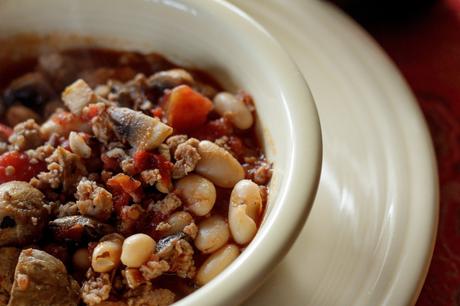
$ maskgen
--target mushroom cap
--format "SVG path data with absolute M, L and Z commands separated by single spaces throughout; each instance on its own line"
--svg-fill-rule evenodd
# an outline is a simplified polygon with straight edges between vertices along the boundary
M 26 182 L 18 181 L 11 181 L 0 185 L 0 246 L 13 245 L 24 245 L 32 242 L 40 238 L 43 230 L 47 222 L 48 212 L 44 206 L 44 194 Z
M 79 293 L 80 289 L 78 284 L 68 273 L 64 265 L 60 260 L 49 254 L 43 251 L 29 248 L 22 251 L 19 256 L 15 271 L 13 284 L 10 295 L 9 305 L 23 305 L 46 306 L 50 305 L 57 306 L 77 306 L 80 298 Z

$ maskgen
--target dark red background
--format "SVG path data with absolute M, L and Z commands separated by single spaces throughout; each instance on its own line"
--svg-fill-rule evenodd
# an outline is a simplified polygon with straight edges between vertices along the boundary
M 439 227 L 435 249 L 428 275 L 416 306 L 425 306 L 460 305 L 460 0 L 443 0 L 424 3 L 422 8 L 416 7 L 417 1 L 410 2 L 414 9 L 407 7 L 403 8 L 395 1 L 386 7 L 385 14 L 377 14 L 378 9 L 367 7 L 356 10 L 362 2 L 355 2 L 355 8 L 345 7 L 372 34 L 394 61 L 408 82 L 416 97 L 428 123 L 432 136 L 437 156 L 440 185 L 440 212 Z M 390 13 L 399 10 L 398 15 Z

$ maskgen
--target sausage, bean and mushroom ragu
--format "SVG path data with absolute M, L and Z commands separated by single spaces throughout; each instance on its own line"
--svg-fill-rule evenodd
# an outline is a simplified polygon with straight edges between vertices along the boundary
M 254 109 L 250 96 L 241 91 L 235 94 L 223 92 L 218 84 L 202 72 L 179 68 L 158 55 L 93 49 L 74 49 L 1 64 L 0 77 L 0 154 L 0 305 L 169 305 L 210 281 L 234 260 L 255 235 L 267 198 L 271 167 L 265 160 L 255 135 L 254 122 Z

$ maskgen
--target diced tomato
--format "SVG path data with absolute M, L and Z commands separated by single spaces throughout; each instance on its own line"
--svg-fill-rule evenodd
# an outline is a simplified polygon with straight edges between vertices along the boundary
M 155 167 L 156 163 L 155 158 L 155 154 L 152 153 L 148 151 L 142 150 L 140 150 L 135 153 L 133 157 L 135 169 L 139 172 L 143 171 L 147 169 L 151 169 Z
M 51 116 L 51 120 L 55 122 L 55 123 L 59 125 L 64 126 L 71 123 L 75 121 L 78 116 L 75 115 L 69 112 L 61 111 L 63 112 L 58 112 L 54 114 Z
M 227 118 L 224 117 L 210 121 L 200 128 L 192 133 L 193 136 L 199 139 L 204 139 L 212 141 L 224 136 L 228 136 L 232 135 L 234 131 L 233 126 Z
M 97 116 L 100 114 L 100 108 L 98 105 L 94 104 L 91 104 L 86 107 L 88 107 L 88 111 L 83 115 L 82 114 L 82 119 L 84 120 L 88 120 L 88 121 Z
M 158 168 L 160 173 L 162 182 L 166 186 L 170 186 L 171 184 L 171 174 L 173 166 L 174 165 L 163 156 L 161 155 L 157 155 L 155 156 L 156 160 L 156 168 Z
M 113 199 L 113 205 L 115 212 L 119 215 L 121 214 L 123 207 L 128 205 L 131 199 L 131 196 L 127 193 L 120 189 L 114 189 L 116 190 L 112 190 Z
M 123 206 L 127 206 L 132 198 L 141 196 L 141 189 L 140 191 L 141 182 L 135 179 L 124 174 L 120 173 L 113 177 L 108 180 L 107 183 L 113 196 L 113 202 L 114 208 L 117 213 L 121 213 Z
M 0 183 L 4 183 L 10 181 L 16 180 L 21 181 L 28 181 L 42 171 L 46 170 L 46 165 L 44 162 L 40 161 L 34 164 L 30 163 L 29 157 L 24 153 L 14 151 L 5 153 L 0 156 Z M 11 166 L 15 169 L 10 173 L 6 174 L 6 167 Z
M 101 157 L 102 163 L 103 161 L 103 166 L 104 170 L 113 171 L 117 169 L 119 165 L 119 163 L 117 159 L 115 158 L 111 158 L 104 154 L 102 154 Z
M 207 124 L 207 130 L 214 136 L 212 137 L 219 138 L 225 136 L 229 136 L 234 133 L 233 132 L 233 127 L 230 121 L 226 118 L 221 118 L 211 121 Z
M 162 108 L 161 107 L 157 107 L 151 110 L 152 117 L 153 116 L 161 119 L 162 117 L 163 119 L 164 113 L 164 112 Z
M 5 125 L 1 124 L 0 125 L 0 138 L 6 140 L 10 137 L 13 132 L 13 129 Z
M 147 151 L 141 151 L 136 152 L 133 157 L 135 169 L 139 172 L 143 171 L 147 169 L 159 169 L 160 174 L 164 183 L 168 186 L 171 179 L 171 173 L 173 165 L 170 161 L 167 160 L 164 156 Z
M 130 193 L 134 191 L 141 186 L 141 182 L 125 174 L 120 173 L 115 176 L 111 178 L 107 181 L 107 185 L 114 188 L 120 187 L 121 189 L 127 193 Z
M 174 88 L 169 95 L 165 107 L 167 122 L 178 132 L 182 132 L 197 128 L 205 123 L 208 114 L 211 110 L 213 106 L 212 102 L 207 98 L 186 85 L 181 85 Z

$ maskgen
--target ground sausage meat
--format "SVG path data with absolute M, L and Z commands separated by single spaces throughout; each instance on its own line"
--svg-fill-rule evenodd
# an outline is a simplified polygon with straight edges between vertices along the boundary
M 197 150 L 199 142 L 196 138 L 191 138 L 183 143 L 179 144 L 176 149 L 174 153 L 174 158 L 175 156 L 176 161 L 173 167 L 172 174 L 173 178 L 179 179 L 185 176 L 194 170 L 198 162 L 201 158 Z
M 77 189 L 75 196 L 77 200 L 76 204 L 78 208 L 80 214 L 95 218 L 99 220 L 104 221 L 109 219 L 111 215 L 113 206 L 112 195 L 105 189 L 97 185 L 96 182 L 88 180 L 87 178 L 82 178 L 78 184 Z
M 90 269 L 87 274 L 87 280 L 83 284 L 81 292 L 81 296 L 84 302 L 88 305 L 97 305 L 102 302 L 108 299 L 112 286 L 109 273 L 96 273 Z
M 32 149 L 40 146 L 43 142 L 40 131 L 40 127 L 32 118 L 26 121 L 18 124 L 14 127 L 13 134 L 10 136 L 9 141 L 17 150 L 22 151 L 28 149 Z
M 152 306 L 165 306 L 169 305 L 173 303 L 175 299 L 175 295 L 171 291 L 167 289 L 155 289 L 149 284 L 147 284 L 132 290 L 128 291 L 125 296 L 126 296 L 127 304 L 129 306 L 143 306 L 147 305 Z
M 212 269 L 224 269 L 207 263 L 216 256 L 243 251 L 252 238 L 241 240 L 235 239 L 239 221 L 260 225 L 269 192 L 272 165 L 264 157 L 254 125 L 242 129 L 233 124 L 232 109 L 238 109 L 255 118 L 255 112 L 251 97 L 245 92 L 228 93 L 205 72 L 179 67 L 159 55 L 86 48 L 47 53 L 34 58 L 7 62 L 0 59 L 0 305 L 157 306 L 169 305 L 195 291 L 218 273 Z M 235 191 L 244 199 L 235 204 L 251 206 L 242 216 L 229 207 Z M 250 190 L 236 190 L 243 179 Z M 221 260 L 228 266 L 234 257 Z

